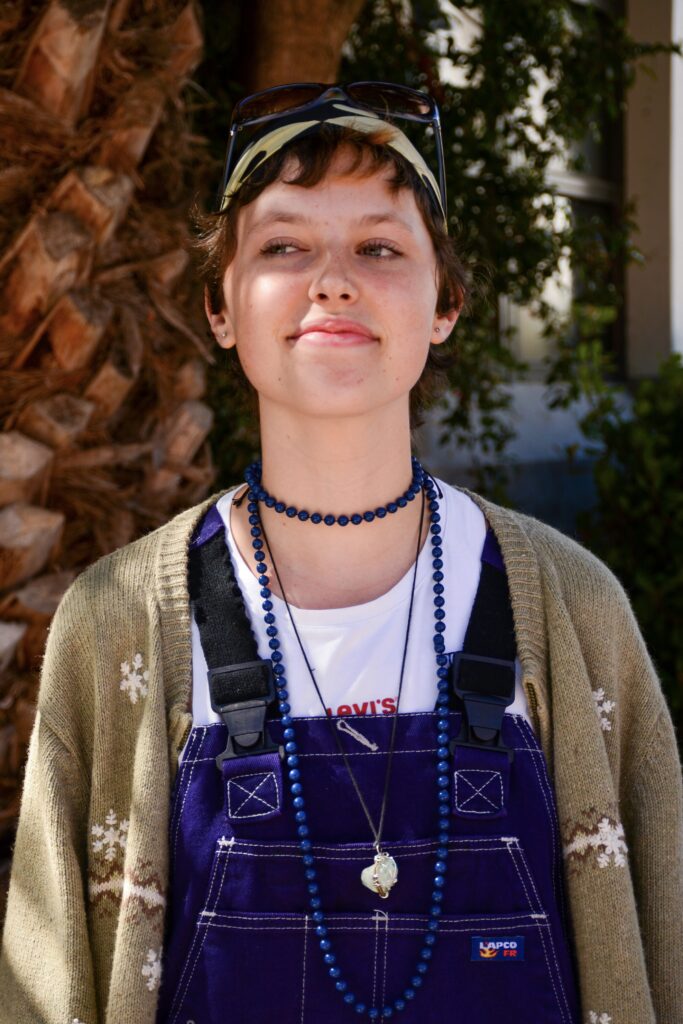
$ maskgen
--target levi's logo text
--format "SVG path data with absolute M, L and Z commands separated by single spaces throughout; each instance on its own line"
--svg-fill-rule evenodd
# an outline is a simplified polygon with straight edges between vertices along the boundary
M 374 715 L 391 715 L 396 713 L 397 702 L 395 697 L 379 697 L 375 699 L 362 701 L 361 703 L 342 704 L 334 708 L 327 707 L 326 712 L 328 716 L 349 716 L 353 715 L 357 716 Z
M 524 961 L 524 936 L 501 936 L 493 937 L 471 936 L 471 961 L 488 961 L 497 960 L 511 962 Z

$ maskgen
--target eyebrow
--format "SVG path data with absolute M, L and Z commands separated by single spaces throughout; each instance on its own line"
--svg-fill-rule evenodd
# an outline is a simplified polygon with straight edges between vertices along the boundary
M 275 209 L 261 218 L 253 225 L 252 229 L 265 227 L 273 223 L 312 224 L 311 218 L 282 209 Z M 406 220 L 392 211 L 382 211 L 375 213 L 368 213 L 357 219 L 358 226 L 367 226 L 385 222 L 394 223 L 411 232 L 412 228 Z

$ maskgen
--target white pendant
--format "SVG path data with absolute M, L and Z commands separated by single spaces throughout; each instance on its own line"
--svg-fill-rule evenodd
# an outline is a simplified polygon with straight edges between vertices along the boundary
M 361 873 L 362 884 L 382 898 L 387 898 L 391 889 L 396 883 L 398 875 L 398 870 L 396 862 L 387 852 L 379 851 L 375 856 L 373 864 L 364 868 Z

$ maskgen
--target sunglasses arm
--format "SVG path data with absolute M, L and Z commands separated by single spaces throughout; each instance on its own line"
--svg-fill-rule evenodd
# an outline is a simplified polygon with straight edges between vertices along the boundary
M 434 132 L 437 150 L 437 160 L 439 179 L 439 184 L 442 196 L 442 200 L 444 211 L 444 215 L 447 216 L 447 200 L 445 170 L 445 159 L 440 122 L 437 116 L 435 120 L 435 130 Z
M 222 182 L 216 198 L 215 211 L 220 212 L 225 191 L 232 169 L 232 158 L 236 142 L 236 138 L 238 129 L 237 126 L 231 125 L 227 151 Z

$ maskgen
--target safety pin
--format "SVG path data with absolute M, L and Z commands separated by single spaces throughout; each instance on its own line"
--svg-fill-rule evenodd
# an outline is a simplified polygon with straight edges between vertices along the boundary
M 353 728 L 344 718 L 340 718 L 337 722 L 337 727 L 339 731 L 347 733 L 374 752 L 376 752 L 379 748 L 377 744 L 370 740 L 361 733 Z

